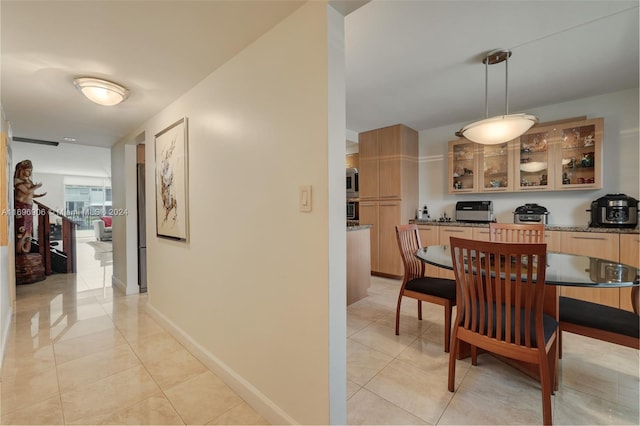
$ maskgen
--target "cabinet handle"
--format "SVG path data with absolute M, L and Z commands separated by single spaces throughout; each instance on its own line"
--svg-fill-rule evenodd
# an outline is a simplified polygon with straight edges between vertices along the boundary
M 575 236 L 571 238 L 577 239 L 590 240 L 606 240 L 606 238 L 602 237 L 583 237 Z
M 463 230 L 457 230 L 447 229 L 443 229 L 443 232 L 460 233 L 466 232 Z

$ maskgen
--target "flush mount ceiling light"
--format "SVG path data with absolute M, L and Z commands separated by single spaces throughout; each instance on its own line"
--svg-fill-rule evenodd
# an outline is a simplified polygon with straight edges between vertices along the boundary
M 486 57 L 482 61 L 485 65 L 485 119 L 464 126 L 460 131 L 456 132 L 457 136 L 465 138 L 477 143 L 489 145 L 504 143 L 520 136 L 538 122 L 537 117 L 525 114 L 509 114 L 508 109 L 508 59 L 512 53 L 509 49 L 498 49 L 487 53 Z M 489 118 L 488 103 L 488 66 L 502 62 L 505 62 L 505 114 Z
M 125 100 L 129 95 L 129 91 L 119 84 L 105 80 L 91 77 L 80 77 L 74 79 L 74 85 L 91 101 L 100 105 L 109 106 L 113 106 L 118 104 Z

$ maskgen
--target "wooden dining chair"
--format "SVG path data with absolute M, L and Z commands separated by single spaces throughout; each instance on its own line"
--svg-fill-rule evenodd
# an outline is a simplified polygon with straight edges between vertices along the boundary
M 544 224 L 539 223 L 525 224 L 498 223 L 492 222 L 489 225 L 489 229 L 490 241 L 503 242 L 534 243 L 540 243 L 544 242 Z
M 562 332 L 568 332 L 640 350 L 640 318 L 637 312 L 632 312 L 613 307 L 562 296 L 559 301 L 559 325 L 560 329 L 559 340 L 559 356 L 562 357 Z
M 451 327 L 452 307 L 456 305 L 456 288 L 454 280 L 431 277 L 425 277 L 425 264 L 415 256 L 416 251 L 422 247 L 417 226 L 416 224 L 395 226 L 398 245 L 404 266 L 404 275 L 398 298 L 396 314 L 395 334 L 399 335 L 400 314 L 402 299 L 406 297 L 417 299 L 418 311 L 418 319 L 422 321 L 422 301 L 444 306 L 444 351 L 449 353 Z
M 457 313 L 452 333 L 452 345 L 449 358 L 448 390 L 454 392 L 456 358 L 461 341 L 471 345 L 472 365 L 477 365 L 477 348 L 508 358 L 538 365 L 542 394 L 543 420 L 545 425 L 552 423 L 551 401 L 550 397 L 555 379 L 555 355 L 558 324 L 554 318 L 543 313 L 546 260 L 546 244 L 532 243 L 509 243 L 469 240 L 451 237 L 450 246 L 457 288 Z

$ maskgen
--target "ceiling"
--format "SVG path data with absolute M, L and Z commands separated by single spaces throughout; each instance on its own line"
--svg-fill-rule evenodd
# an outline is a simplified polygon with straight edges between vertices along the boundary
M 346 53 L 347 127 L 350 134 L 401 122 L 419 130 L 484 118 L 485 72 L 481 57 L 493 48 L 509 48 L 514 52 L 509 62 L 509 103 L 511 112 L 639 86 L 638 1 L 420 1 L 338 1 L 348 14 L 345 21 Z M 64 137 L 76 138 L 78 144 L 109 147 L 180 96 L 302 4 L 298 1 L 4 1 L 0 2 L 1 34 L 1 102 L 15 136 L 63 142 Z M 91 103 L 75 90 L 71 80 L 79 75 L 91 75 L 119 82 L 131 90 L 130 98 L 117 107 L 102 107 Z M 490 116 L 504 113 L 504 64 L 489 67 Z

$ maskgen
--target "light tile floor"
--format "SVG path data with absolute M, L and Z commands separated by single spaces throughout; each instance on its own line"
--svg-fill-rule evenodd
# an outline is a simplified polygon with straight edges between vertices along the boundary
M 347 328 L 348 424 L 430 424 L 434 425 L 469 424 L 542 424 L 542 412 L 540 384 L 488 354 L 479 355 L 477 367 L 472 366 L 468 360 L 457 361 L 456 369 L 456 393 L 447 391 L 448 355 L 443 350 L 443 308 L 434 304 L 423 303 L 423 320 L 418 322 L 416 301 L 405 297 L 402 307 L 400 336 L 394 336 L 395 309 L 400 281 L 373 277 L 368 297 L 349 306 L 347 310 Z M 566 333 L 563 337 L 563 357 L 560 362 L 559 389 L 552 398 L 553 420 L 556 425 L 597 424 L 639 424 L 639 354 L 636 350 Z
M 269 424 L 145 313 L 146 294 L 125 296 L 111 289 L 112 255 L 110 243 L 96 243 L 91 236 L 80 237 L 77 242 L 78 273 L 74 274 L 54 274 L 41 282 L 17 287 L 17 301 L 2 369 L 0 420 L 1 424 L 33 424 L 50 425 L 73 424 L 173 424 Z
M 89 236 L 78 240 L 78 273 L 54 275 L 40 283 L 18 286 L 16 307 L 2 370 L 0 418 L 2 424 L 266 424 L 262 418 L 145 313 L 146 295 L 123 296 L 111 289 L 112 263 L 108 244 L 93 244 Z M 539 384 L 488 355 L 480 355 L 478 367 L 471 367 L 468 361 L 458 361 L 455 394 L 446 389 L 448 357 L 442 350 L 443 311 L 441 307 L 424 303 L 424 321 L 417 321 L 415 300 L 405 299 L 400 336 L 394 336 L 394 317 L 399 281 L 373 277 L 369 297 L 347 307 L 348 424 L 540 424 L 542 419 Z M 638 351 L 566 333 L 564 340 L 564 355 L 560 367 L 560 389 L 553 398 L 554 424 L 639 424 L 639 362 Z

